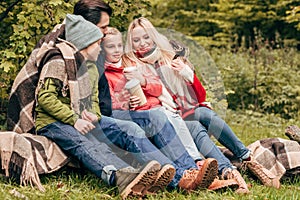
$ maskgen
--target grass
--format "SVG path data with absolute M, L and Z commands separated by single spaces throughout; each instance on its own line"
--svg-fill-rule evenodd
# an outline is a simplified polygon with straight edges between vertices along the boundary
M 47 192 L 41 192 L 36 189 L 29 186 L 24 187 L 2 177 L 0 183 L 0 199 L 6 200 L 11 199 L 50 200 L 57 199 L 82 199 L 86 200 L 99 199 L 120 199 L 116 188 L 108 187 L 100 180 L 90 173 L 67 169 L 63 169 L 55 173 L 41 176 L 41 181 Z M 261 185 L 259 181 L 250 176 L 243 174 L 244 178 L 250 187 L 250 194 L 246 195 L 238 195 L 229 189 L 228 190 L 215 192 L 205 190 L 201 190 L 188 194 L 176 191 L 168 192 L 161 192 L 155 196 L 149 196 L 148 199 L 152 200 L 156 199 L 165 200 L 169 199 L 184 200 L 204 199 L 225 200 L 239 199 L 243 200 L 254 199 L 261 200 L 282 199 L 300 199 L 300 180 L 298 176 L 293 180 L 286 180 L 282 181 L 282 187 L 278 190 Z M 284 134 L 284 129 L 289 125 L 294 124 L 299 125 L 296 120 L 284 120 L 272 115 L 263 115 L 259 113 L 241 113 L 229 111 L 227 113 L 226 120 L 242 141 L 247 145 L 259 139 L 270 137 L 278 137 L 287 138 Z

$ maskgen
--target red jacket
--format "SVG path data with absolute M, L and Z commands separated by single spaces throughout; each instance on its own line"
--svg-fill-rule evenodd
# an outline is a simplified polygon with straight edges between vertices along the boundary
M 193 83 L 191 83 L 184 81 L 187 86 L 189 93 L 188 95 L 194 99 L 194 102 L 188 102 L 184 96 L 178 96 L 178 94 L 175 94 L 171 92 L 172 94 L 173 100 L 177 103 L 178 107 L 177 107 L 181 112 L 182 119 L 183 118 L 185 118 L 190 115 L 194 113 L 194 111 L 197 107 L 202 106 L 209 107 L 204 103 L 206 100 L 206 91 L 205 89 L 196 75 L 195 73 L 194 75 L 194 79 Z
M 112 109 L 115 110 L 128 110 L 128 108 L 129 98 L 124 98 L 128 95 L 123 95 L 128 93 L 129 92 L 125 89 L 125 85 L 127 81 L 124 75 L 123 74 L 123 67 L 119 68 L 107 63 L 105 65 L 105 75 L 108 81 L 112 100 Z M 145 110 L 160 106 L 161 106 L 161 103 L 157 97 L 161 95 L 162 91 L 162 86 L 157 77 L 155 77 L 150 73 L 148 74 L 143 74 L 143 75 L 146 80 L 146 86 L 142 88 L 146 97 L 147 101 L 147 103 L 143 105 L 136 108 L 135 110 Z

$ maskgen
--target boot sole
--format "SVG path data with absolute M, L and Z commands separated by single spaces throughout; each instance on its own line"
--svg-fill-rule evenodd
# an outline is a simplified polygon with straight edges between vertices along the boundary
M 206 159 L 203 165 L 197 178 L 195 184 L 196 182 L 196 188 L 205 189 L 207 189 L 212 183 L 216 177 L 218 173 L 218 165 L 217 160 L 211 158 L 207 158 L 209 159 Z
M 146 191 L 145 190 L 145 194 L 154 194 L 158 191 L 160 190 L 164 190 L 167 185 L 172 181 L 175 175 L 176 171 L 176 170 L 172 165 L 168 164 L 165 164 L 159 172 L 158 172 L 156 180 L 150 188 Z
M 137 177 L 131 181 L 131 182 L 123 191 L 120 195 L 121 195 L 122 199 L 126 199 L 128 196 L 133 197 L 142 197 L 143 195 L 142 191 L 147 187 L 151 186 L 156 179 L 159 169 L 160 171 L 161 165 L 156 161 L 150 161 L 141 171 Z
M 234 190 L 236 190 L 238 187 L 238 183 L 233 179 L 227 179 L 229 180 L 225 180 L 222 182 L 223 184 L 216 185 L 212 185 L 212 183 L 208 188 L 208 189 L 213 191 L 218 190 L 230 188 Z
M 255 164 L 248 163 L 250 164 L 247 165 L 249 170 L 261 181 L 263 185 L 270 187 L 275 187 L 273 188 L 279 189 L 281 185 L 280 182 L 280 180 L 273 174 L 269 170 L 265 168 L 260 164 L 258 164 L 262 166 L 261 167 L 260 169 L 258 166 L 256 170 Z M 266 178 L 260 175 L 258 174 L 264 174 Z M 258 171 L 262 171 L 262 173 L 256 172 Z

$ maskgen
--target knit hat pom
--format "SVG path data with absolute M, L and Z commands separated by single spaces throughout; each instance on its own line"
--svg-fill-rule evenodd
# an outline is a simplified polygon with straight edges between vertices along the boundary
M 75 45 L 78 50 L 81 50 L 87 47 L 93 43 L 97 41 L 103 37 L 103 34 L 97 26 L 90 22 L 86 20 L 81 16 L 79 15 L 67 14 L 66 19 L 66 29 L 65 27 L 66 35 L 66 40 L 71 43 Z

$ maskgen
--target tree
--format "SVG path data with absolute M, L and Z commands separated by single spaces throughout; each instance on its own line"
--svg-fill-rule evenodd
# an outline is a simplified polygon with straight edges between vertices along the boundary
M 178 31 L 190 36 L 204 44 L 208 43 L 214 46 L 233 46 L 238 47 L 243 45 L 247 48 L 251 46 L 255 46 L 255 37 L 259 34 L 271 45 L 275 47 L 284 45 L 284 40 L 289 40 L 293 39 L 295 43 L 300 41 L 300 33 L 295 27 L 295 23 L 299 23 L 299 19 L 296 14 L 299 14 L 299 10 L 300 0 L 270 0 L 266 1 L 246 0 L 205 0 L 201 1 L 171 0 L 167 2 L 157 1 L 153 3 L 152 18 L 156 26 L 171 27 Z M 288 18 L 286 12 L 291 10 L 293 9 Z

